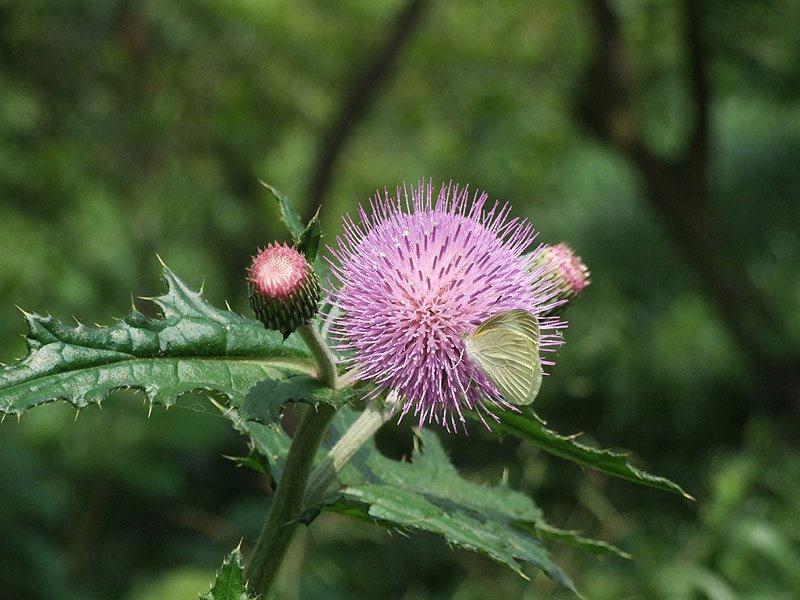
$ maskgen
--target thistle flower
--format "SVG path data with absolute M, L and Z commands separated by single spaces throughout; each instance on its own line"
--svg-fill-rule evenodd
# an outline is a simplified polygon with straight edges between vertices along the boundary
M 249 299 L 252 308 L 261 322 L 269 329 L 281 331 L 285 338 L 300 325 L 307 323 L 317 312 L 321 289 L 317 275 L 301 253 L 285 244 L 281 245 L 270 243 L 253 258 L 253 263 L 247 270 L 250 293 Z
M 510 217 L 510 206 L 496 203 L 486 211 L 487 194 L 475 194 L 470 204 L 468 187 L 443 186 L 434 202 L 432 185 L 420 183 L 411 193 L 398 187 L 396 199 L 379 193 L 370 201 L 370 213 L 360 206 L 358 212 L 360 224 L 345 216 L 343 237 L 337 237 L 337 249 L 330 248 L 332 273 L 340 285 L 328 291 L 334 310 L 329 317 L 336 349 L 348 354 L 344 362 L 355 369 L 357 379 L 372 379 L 377 385 L 370 395 L 378 395 L 389 388 L 398 395 L 394 410 L 401 409 L 398 421 L 412 411 L 420 427 L 435 420 L 449 431 L 457 429 L 456 417 L 466 432 L 464 410 L 475 410 L 488 429 L 485 414 L 499 422 L 494 410 L 516 409 L 501 397 L 493 382 L 466 356 L 463 338 L 495 314 L 512 309 L 524 309 L 539 318 L 540 350 L 551 351 L 562 342 L 558 329 L 567 325 L 558 318 L 540 316 L 553 305 L 554 285 L 541 279 L 546 269 L 534 265 L 538 251 L 522 256 L 536 236 L 530 222 Z

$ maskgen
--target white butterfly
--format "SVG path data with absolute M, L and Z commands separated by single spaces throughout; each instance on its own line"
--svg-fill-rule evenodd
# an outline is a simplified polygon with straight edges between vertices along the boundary
M 532 403 L 539 391 L 542 380 L 542 371 L 539 353 L 539 331 L 538 320 L 533 314 L 521 309 L 514 309 L 496 314 L 478 326 L 474 333 L 464 336 L 464 341 L 467 355 L 493 383 L 506 401 L 515 405 L 526 405 Z

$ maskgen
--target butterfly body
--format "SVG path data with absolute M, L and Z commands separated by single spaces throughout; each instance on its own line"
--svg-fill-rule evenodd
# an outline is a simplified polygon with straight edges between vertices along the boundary
M 491 381 L 506 401 L 515 405 L 526 405 L 532 403 L 538 393 L 542 380 L 541 360 L 539 356 L 539 329 L 537 317 L 527 311 L 519 308 L 499 313 L 480 324 L 474 332 L 464 337 L 465 350 L 468 357 Z

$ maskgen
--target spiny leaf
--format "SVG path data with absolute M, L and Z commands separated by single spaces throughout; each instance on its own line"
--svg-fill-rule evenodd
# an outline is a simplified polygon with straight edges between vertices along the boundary
M 426 431 L 421 434 L 422 450 L 416 450 L 410 462 L 399 462 L 383 457 L 372 440 L 366 443 L 338 476 L 339 489 L 329 495 L 322 507 L 305 506 L 301 518 L 310 521 L 322 509 L 362 521 L 409 531 L 425 531 L 441 535 L 447 543 L 484 554 L 524 575 L 522 563 L 533 565 L 577 594 L 574 585 L 566 574 L 553 562 L 540 539 L 544 538 L 568 543 L 594 553 L 611 553 L 625 558 L 629 555 L 610 544 L 584 537 L 577 532 L 558 529 L 545 522 L 540 510 L 531 499 L 501 483 L 496 486 L 479 485 L 463 479 L 451 464 L 435 435 Z M 266 457 L 273 478 L 278 480 L 292 439 L 279 428 L 269 428 L 257 422 L 239 420 L 237 427 L 252 439 L 252 449 Z M 348 406 L 343 406 L 333 421 L 333 433 L 323 445 L 331 448 L 359 415 Z M 320 449 L 315 460 L 318 465 L 325 457 L 325 449 Z
M 26 313 L 28 354 L 21 361 L 0 370 L 0 413 L 19 415 L 36 405 L 63 399 L 79 408 L 102 401 L 114 389 L 133 388 L 142 390 L 150 404 L 171 405 L 178 396 L 193 390 L 214 390 L 226 395 L 234 407 L 242 406 L 249 392 L 264 379 L 282 379 L 290 375 L 314 373 L 313 360 L 301 341 L 293 336 L 283 342 L 279 333 L 267 331 L 259 322 L 213 307 L 198 292 L 191 289 L 165 266 L 164 275 L 168 285 L 168 293 L 152 300 L 161 308 L 163 318 L 150 320 L 134 308 L 126 317 L 108 327 L 68 326 L 52 318 Z
M 292 205 L 288 198 L 273 186 L 267 183 L 262 181 L 261 184 L 270 191 L 278 203 L 282 220 L 286 226 L 294 241 L 297 242 L 303 233 L 304 229 L 301 218 Z
M 695 499 L 677 484 L 665 478 L 649 474 L 631 465 L 628 460 L 629 454 L 594 448 L 577 442 L 574 436 L 563 436 L 545 428 L 544 424 L 530 408 L 524 408 L 519 412 L 505 412 L 501 418 L 501 423 L 492 426 L 496 429 L 511 433 L 534 443 L 547 452 L 592 469 L 631 481 L 682 495 L 688 499 Z
M 280 380 L 273 379 L 261 381 L 249 390 L 239 411 L 239 418 L 249 421 L 255 421 L 263 424 L 276 423 L 286 402 L 301 401 L 311 404 L 322 402 L 335 405 L 340 405 L 358 397 L 359 392 L 354 392 L 352 388 L 335 391 L 322 384 L 316 379 L 307 375 L 297 375 Z
M 200 600 L 253 600 L 254 597 L 250 596 L 247 592 L 246 586 L 243 580 L 243 563 L 240 549 L 237 547 L 225 558 L 223 563 L 209 592 L 200 596 Z
M 364 447 L 339 475 L 343 486 L 338 498 L 323 509 L 392 527 L 436 533 L 444 537 L 447 543 L 484 554 L 524 576 L 520 562 L 526 562 L 543 570 L 547 575 L 574 591 L 574 584 L 553 562 L 538 538 L 514 526 L 513 521 L 536 522 L 542 519 L 541 511 L 529 498 L 502 485 L 495 487 L 481 486 L 462 479 L 449 462 L 437 438 L 427 431 L 422 434 L 424 451 L 415 452 L 411 462 L 399 462 L 383 457 L 371 443 Z
M 348 516 L 355 519 L 404 530 L 433 532 L 443 536 L 447 543 L 484 554 L 524 576 L 522 563 L 533 565 L 574 592 L 574 584 L 553 562 L 539 538 L 539 533 L 598 552 L 623 553 L 611 545 L 584 538 L 573 532 L 559 530 L 546 524 L 540 510 L 530 498 L 501 484 L 494 486 L 478 485 L 462 478 L 448 460 L 443 449 L 435 435 L 427 431 L 420 434 L 423 449 L 415 451 L 411 462 L 398 462 L 382 456 L 372 441 L 366 443 L 339 475 L 340 489 L 328 498 L 322 509 Z M 290 442 L 287 436 L 278 436 L 276 431 L 263 429 L 249 432 L 266 453 L 271 465 L 279 464 Z M 326 443 L 330 448 L 358 415 L 348 407 L 342 407 L 334 420 L 334 434 Z M 324 453 L 319 453 L 317 460 L 324 458 Z

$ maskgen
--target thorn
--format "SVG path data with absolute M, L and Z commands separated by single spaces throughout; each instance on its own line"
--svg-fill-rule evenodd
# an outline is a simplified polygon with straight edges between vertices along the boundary
M 203 295 L 205 283 L 205 279 L 203 279 L 203 280 L 200 287 L 199 292 L 200 295 Z
M 26 317 L 30 314 L 21 307 L 20 306 L 15 304 L 16 308 L 22 312 L 25 317 L 26 315 Z
M 156 257 L 159 262 L 162 266 L 162 267 L 167 268 L 167 266 L 158 253 L 156 253 Z
M 228 301 L 226 299 L 225 301 L 225 305 L 226 307 L 229 312 L 233 312 L 231 306 L 230 306 Z
M 147 417 L 150 418 L 152 413 L 153 408 L 153 404 L 151 403 L 150 403 Z
M 230 414 L 234 414 L 236 410 L 232 407 L 226 407 L 221 404 L 215 400 L 212 396 L 207 396 L 208 401 L 214 406 L 226 417 Z M 241 423 L 244 419 L 239 418 L 237 413 L 237 423 Z
M 76 423 L 78 418 L 78 417 L 80 413 L 80 409 L 79 408 L 76 410 L 75 421 Z

